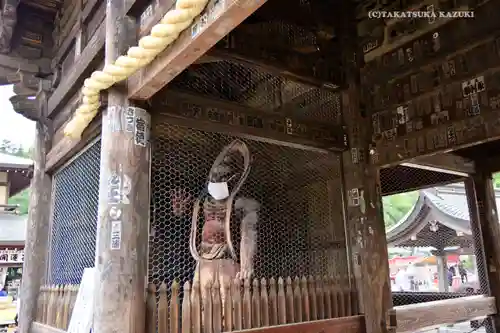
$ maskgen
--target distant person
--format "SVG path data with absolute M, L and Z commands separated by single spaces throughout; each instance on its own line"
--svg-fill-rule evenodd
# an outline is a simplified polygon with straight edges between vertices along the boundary
M 468 282 L 467 270 L 464 268 L 463 263 L 460 263 L 458 268 L 462 283 L 464 283 Z
M 18 298 L 16 302 L 17 302 L 16 305 L 16 314 L 14 319 L 16 327 L 18 326 L 18 322 L 20 309 L 20 298 Z
M 8 294 L 6 287 L 2 287 L 0 290 L 0 297 L 4 297 L 9 295 Z
M 395 277 L 395 281 L 398 289 L 400 290 L 398 291 L 407 291 L 411 290 L 411 286 L 410 281 L 406 272 L 406 268 L 402 268 L 404 269 L 399 269 Z
M 449 267 L 448 272 L 448 284 L 451 288 L 453 281 L 454 273 L 454 269 L 453 267 Z

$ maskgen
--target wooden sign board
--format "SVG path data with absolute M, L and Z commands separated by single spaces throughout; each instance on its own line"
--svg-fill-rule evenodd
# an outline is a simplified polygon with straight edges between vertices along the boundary
M 162 110 L 162 114 L 186 121 L 189 126 L 204 130 L 208 129 L 212 131 L 247 134 L 262 138 L 334 151 L 343 151 L 348 149 L 343 127 L 339 125 L 314 121 L 307 119 L 300 119 L 282 114 L 276 114 L 268 113 L 231 102 L 223 101 L 170 89 L 161 94 L 157 94 L 153 99 L 154 107 Z M 182 126 L 183 124 L 175 123 Z
M 85 268 L 75 304 L 71 317 L 67 333 L 89 333 L 92 329 L 94 306 L 95 269 L 96 268 Z

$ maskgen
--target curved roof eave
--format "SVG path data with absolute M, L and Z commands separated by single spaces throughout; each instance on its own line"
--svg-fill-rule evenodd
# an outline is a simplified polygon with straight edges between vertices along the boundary
M 434 194 L 423 191 L 426 198 L 426 203 L 431 206 L 435 215 L 437 220 L 442 224 L 454 230 L 462 232 L 468 235 L 472 235 L 470 224 L 469 214 L 461 211 L 458 207 L 454 207 L 447 203 Z M 441 202 L 435 200 L 441 200 Z
M 460 209 L 452 206 L 439 197 L 427 191 L 423 190 L 419 192 L 418 198 L 412 209 L 397 223 L 386 232 L 386 238 L 389 246 L 396 246 L 408 239 L 414 234 L 421 230 L 429 221 L 424 218 L 431 214 L 442 224 L 450 228 L 471 236 L 470 223 L 467 214 L 463 213 Z M 425 206 L 429 208 L 429 211 L 424 211 Z

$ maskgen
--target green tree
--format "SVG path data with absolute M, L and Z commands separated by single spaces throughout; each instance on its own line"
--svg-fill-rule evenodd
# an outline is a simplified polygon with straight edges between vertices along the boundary
M 4 139 L 0 143 L 0 153 L 8 154 L 25 158 L 32 158 L 32 148 L 26 149 L 20 145 L 16 145 L 9 141 Z M 23 215 L 28 213 L 29 202 L 30 198 L 30 189 L 28 188 L 9 198 L 8 203 L 11 204 L 15 204 L 19 205 L 19 212 Z
M 400 221 L 414 206 L 418 198 L 418 191 L 409 192 L 387 196 L 384 196 L 382 201 L 383 205 L 384 221 L 386 229 L 390 228 Z
M 22 215 L 28 214 L 28 210 L 30 198 L 30 192 L 29 188 L 26 189 L 13 196 L 9 198 L 8 203 L 11 204 L 15 204 L 19 205 L 19 213 Z
M 500 173 L 497 173 L 493 174 L 493 181 L 495 188 L 500 188 Z

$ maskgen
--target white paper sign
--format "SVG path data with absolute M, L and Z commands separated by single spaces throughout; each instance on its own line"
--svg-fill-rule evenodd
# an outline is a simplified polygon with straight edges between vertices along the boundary
M 94 303 L 95 271 L 96 272 L 95 268 L 85 268 L 75 304 L 71 317 L 67 333 L 87 333 L 91 332 L 93 319 Z

